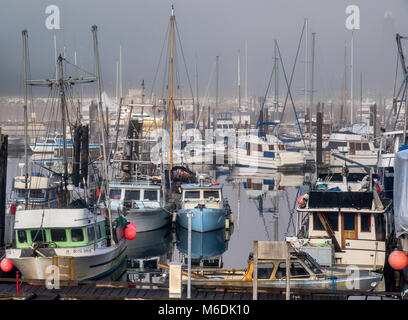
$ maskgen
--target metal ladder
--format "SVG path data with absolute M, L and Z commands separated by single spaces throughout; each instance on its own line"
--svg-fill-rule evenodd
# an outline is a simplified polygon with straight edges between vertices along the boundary
M 74 280 L 74 261 L 72 256 L 53 256 L 52 259 L 52 265 L 58 267 L 60 272 L 59 275 L 61 278 L 65 278 L 67 280 Z M 65 273 L 62 271 L 66 271 Z

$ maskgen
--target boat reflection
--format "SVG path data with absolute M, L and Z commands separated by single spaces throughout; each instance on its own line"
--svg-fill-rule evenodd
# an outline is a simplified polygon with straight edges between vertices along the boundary
M 222 255 L 228 248 L 228 244 L 232 230 L 220 229 L 218 230 L 204 233 L 196 232 L 192 232 L 191 239 L 191 250 L 192 266 L 211 267 L 222 267 Z M 177 248 L 183 256 L 182 261 L 187 265 L 188 251 L 188 230 L 177 224 L 176 229 L 177 240 L 176 244 Z

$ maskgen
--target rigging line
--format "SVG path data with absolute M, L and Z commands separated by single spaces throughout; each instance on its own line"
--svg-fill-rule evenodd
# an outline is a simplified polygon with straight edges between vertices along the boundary
M 168 39 L 167 34 L 168 36 L 170 25 L 170 21 L 169 21 L 167 29 L 165 34 L 165 38 L 164 38 L 159 59 L 159 63 L 158 63 L 153 81 L 150 94 L 150 97 L 151 101 L 153 97 L 153 93 L 155 85 L 155 84 L 158 74 L 160 66 L 162 59 L 162 57 L 164 50 L 165 45 Z
M 304 22 L 301 34 L 298 45 L 297 52 L 295 58 L 294 64 L 292 70 L 291 76 L 290 79 L 289 88 L 286 94 L 285 100 L 282 111 L 280 121 L 280 123 L 282 123 L 284 112 L 286 108 L 288 98 L 289 94 L 289 90 L 292 84 L 292 82 L 294 75 L 295 70 L 297 62 L 303 36 L 305 30 L 306 22 Z M 306 61 L 305 63 L 307 63 Z
M 305 147 L 305 149 L 307 149 L 305 140 L 304 139 L 302 131 L 297 114 L 296 109 L 291 92 L 289 83 L 288 82 L 285 69 L 284 67 L 283 60 L 281 56 L 280 49 L 277 41 L 275 40 L 276 45 L 277 47 L 280 60 L 285 80 L 288 90 L 289 95 L 292 103 L 293 109 L 295 114 L 296 120 L 300 133 L 302 139 Z
M 95 77 L 97 76 L 91 72 L 88 71 L 80 67 L 74 63 L 71 62 L 65 58 L 62 59 L 68 64 L 74 67 L 75 68 L 79 69 L 79 70 L 84 72 Z
M 184 54 L 183 48 L 181 42 L 178 26 L 176 20 L 174 16 L 174 20 L 177 34 L 177 38 L 179 41 L 179 43 L 181 51 L 184 64 L 187 78 L 188 79 L 188 83 L 189 85 L 192 98 L 193 104 L 194 106 L 194 95 L 190 79 L 187 67 L 186 60 Z
M 262 117 L 262 123 L 263 121 L 263 113 L 264 107 L 268 94 L 272 80 L 272 78 L 275 72 L 275 64 L 274 64 L 271 72 L 267 88 L 266 92 L 263 99 L 259 115 L 258 122 L 256 125 L 256 129 L 257 128 L 261 125 L 261 115 Z
M 215 61 L 212 66 L 211 73 L 210 72 L 209 82 L 208 82 L 204 97 L 203 101 L 204 102 L 200 105 L 205 106 L 205 102 L 209 103 L 209 85 L 210 87 L 212 77 L 214 72 L 215 66 Z M 204 108 L 202 108 L 199 110 L 199 114 L 197 120 L 195 124 L 195 127 L 196 129 L 198 124 L 199 126 L 199 121 L 201 120 L 201 116 L 204 110 Z
M 393 97 L 393 104 L 387 116 L 387 118 L 385 124 L 385 130 L 387 130 L 389 123 L 389 122 L 391 118 L 392 112 L 394 108 L 394 104 L 397 97 L 395 97 L 396 85 L 397 80 L 398 76 L 399 60 L 399 52 L 397 51 L 396 63 L 395 76 L 394 80 Z M 405 81 L 404 79 L 403 81 Z M 399 96 L 399 93 L 398 94 Z
M 395 130 L 396 126 L 396 125 L 398 121 L 399 116 L 403 101 L 404 101 L 404 97 L 405 95 L 405 100 L 406 102 L 407 88 L 407 82 L 405 78 L 404 82 L 404 86 L 403 95 L 402 93 L 400 104 L 398 110 L 393 127 L 393 131 Z M 391 110 L 392 112 L 392 107 Z M 408 76 L 408 73 L 407 74 Z

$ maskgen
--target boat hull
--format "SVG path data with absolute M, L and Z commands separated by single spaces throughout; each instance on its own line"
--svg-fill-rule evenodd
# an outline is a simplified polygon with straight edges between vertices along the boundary
M 162 228 L 167 225 L 171 222 L 171 212 L 174 207 L 169 205 L 164 208 L 146 209 L 148 208 L 140 209 L 131 209 L 127 211 L 124 215 L 128 221 L 134 223 L 136 227 L 137 232 L 144 232 L 156 230 Z
M 98 280 L 102 279 L 117 280 L 122 274 L 126 265 L 126 240 L 121 240 L 117 245 L 108 247 L 93 249 L 93 245 L 91 246 L 74 248 L 62 248 L 56 249 L 53 255 L 60 256 L 71 256 L 73 261 L 73 280 L 81 281 L 88 280 Z M 52 255 L 44 257 L 40 256 L 35 257 L 29 256 L 22 256 L 22 249 L 11 249 L 6 251 L 6 257 L 13 262 L 15 266 L 21 273 L 23 278 L 34 280 L 50 280 L 53 278 L 52 261 Z M 60 280 L 68 280 L 68 278 L 61 275 L 66 274 L 66 270 L 61 268 L 60 271 Z M 66 264 L 66 259 L 65 262 L 60 264 Z
M 200 209 L 192 208 L 194 209 L 184 209 L 178 210 L 177 215 L 177 223 L 184 228 L 188 229 L 188 220 L 187 213 L 194 212 L 191 220 L 192 231 L 201 232 L 207 232 L 216 230 L 221 229 L 225 227 L 225 221 L 228 215 L 227 209 L 204 208 Z

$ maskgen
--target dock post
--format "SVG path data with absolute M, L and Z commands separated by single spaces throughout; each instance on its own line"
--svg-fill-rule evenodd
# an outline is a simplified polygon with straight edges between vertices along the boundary
M 191 238 L 192 234 L 191 235 L 192 229 L 192 221 L 193 211 L 192 213 L 191 211 L 187 213 L 188 221 L 188 277 L 187 294 L 187 298 L 190 299 L 191 297 L 191 254 L 192 240 Z
M 174 298 L 181 299 L 182 295 L 182 265 L 179 263 L 170 263 L 169 266 L 169 298 Z
M 286 244 L 287 249 L 286 252 L 286 288 L 285 292 L 286 300 L 290 300 L 290 242 L 287 241 Z
M 253 296 L 253 300 L 258 300 L 258 241 L 254 241 L 253 256 Z

